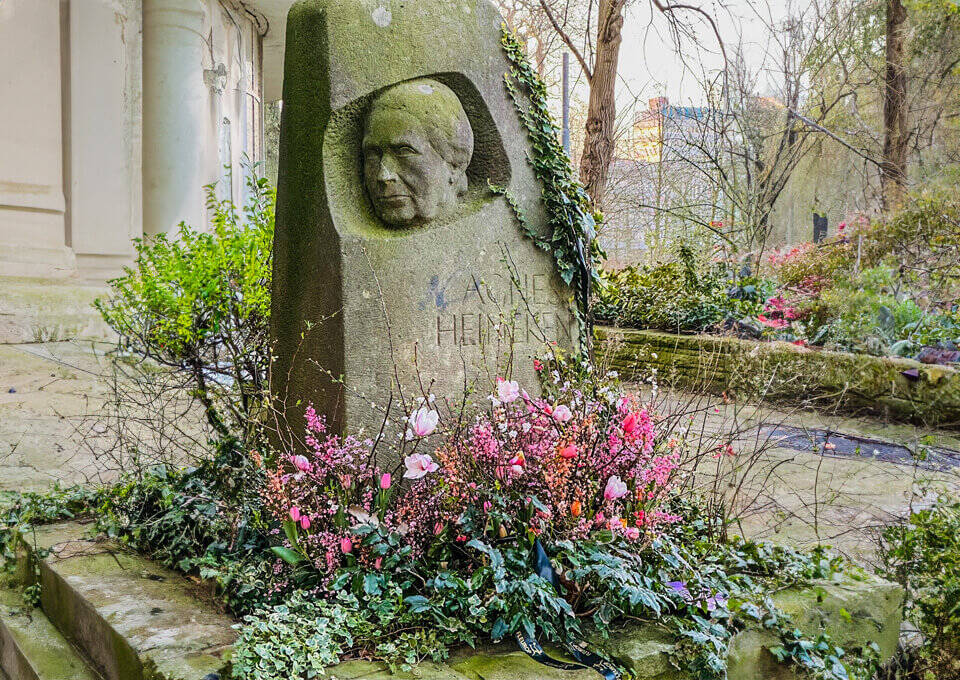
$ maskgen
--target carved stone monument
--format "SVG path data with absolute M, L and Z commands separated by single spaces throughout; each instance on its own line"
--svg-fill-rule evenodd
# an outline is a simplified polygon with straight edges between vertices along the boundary
M 311 402 L 337 429 L 376 435 L 390 402 L 398 419 L 400 402 L 425 391 L 456 401 L 475 387 L 481 398 L 507 370 L 530 392 L 537 390 L 532 358 L 547 341 L 570 347 L 577 341 L 571 291 L 556 275 L 552 258 L 523 233 L 506 200 L 491 193 L 489 183 L 507 187 L 535 228 L 546 228 L 539 186 L 527 161 L 529 144 L 502 79 L 510 67 L 500 48 L 501 18 L 489 0 L 304 0 L 293 7 L 288 17 L 274 262 L 272 328 L 275 360 L 272 375 L 273 394 L 285 404 L 290 425 L 299 428 L 296 416 Z

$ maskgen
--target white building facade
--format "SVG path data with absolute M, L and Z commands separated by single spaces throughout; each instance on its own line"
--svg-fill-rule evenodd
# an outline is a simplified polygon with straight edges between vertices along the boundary
M 242 202 L 244 191 L 243 163 L 264 158 L 263 109 L 266 101 L 280 99 L 284 24 L 288 0 L 0 0 L 0 276 L 106 280 L 133 259 L 133 238 L 172 231 L 182 221 L 201 229 L 207 221 L 203 186 L 218 181 L 218 196 Z M 234 168 L 231 180 L 225 179 L 227 166 Z

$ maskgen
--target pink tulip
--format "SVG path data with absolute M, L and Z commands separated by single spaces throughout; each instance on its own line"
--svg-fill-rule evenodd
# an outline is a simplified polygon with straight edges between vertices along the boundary
M 625 417 L 622 423 L 623 431 L 628 434 L 633 433 L 637 429 L 638 423 L 638 414 L 635 412 L 630 412 Z
M 569 421 L 572 419 L 573 415 L 570 409 L 565 405 L 558 405 L 553 412 L 553 417 L 557 422 L 564 423 Z
M 428 436 L 434 432 L 439 422 L 439 415 L 437 411 L 426 407 L 421 407 L 411 414 L 408 420 L 409 426 L 406 433 L 407 439 L 420 438 Z
M 374 566 L 376 570 L 380 570 L 382 568 L 383 558 L 381 557 L 377 557 L 374 563 Z
M 311 522 L 308 516 L 303 516 L 300 521 L 301 525 L 301 526 L 304 530 L 308 530 L 311 526 Z
M 640 538 L 640 530 L 636 527 L 627 527 L 624 532 L 627 539 L 634 541 Z
M 508 381 L 501 378 L 497 378 L 497 395 L 501 403 L 510 403 L 517 400 L 522 395 L 518 384 L 516 381 Z
M 292 521 L 299 522 L 301 515 L 300 511 L 298 507 L 294 506 L 289 510 L 289 514 Z
M 406 470 L 403 476 L 409 479 L 419 479 L 430 473 L 434 472 L 439 469 L 439 465 L 433 461 L 429 454 L 413 454 L 404 458 Z
M 619 476 L 614 475 L 609 478 L 604 491 L 604 498 L 608 501 L 613 501 L 623 497 L 628 493 L 627 485 L 621 480 Z
M 561 449 L 560 454 L 561 457 L 568 460 L 576 457 L 578 452 L 576 445 L 572 443 Z
M 483 510 L 488 513 L 492 508 L 492 503 L 489 501 L 485 501 L 483 504 Z
M 290 457 L 290 461 L 298 471 L 305 472 L 312 470 L 312 465 L 306 457 L 302 455 L 296 455 Z
M 343 537 L 340 542 L 340 547 L 343 554 L 348 554 L 352 553 L 353 549 L 353 543 L 349 537 Z
M 380 479 L 380 488 L 383 490 L 387 490 L 391 487 L 392 481 L 392 477 L 390 473 L 385 473 Z

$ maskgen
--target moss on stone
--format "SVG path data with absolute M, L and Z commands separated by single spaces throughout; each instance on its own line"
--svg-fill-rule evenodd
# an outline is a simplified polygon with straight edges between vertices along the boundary
M 751 399 L 761 397 L 806 406 L 824 405 L 941 427 L 960 427 L 960 372 L 950 367 L 925 365 L 913 360 L 807 349 L 783 342 L 760 342 L 731 337 L 700 335 L 677 335 L 659 332 L 600 328 L 596 332 L 601 345 L 609 355 L 611 366 L 627 379 L 645 378 L 655 368 L 661 383 L 686 388 L 703 388 Z M 918 378 L 914 380 L 904 375 L 907 370 L 917 370 Z

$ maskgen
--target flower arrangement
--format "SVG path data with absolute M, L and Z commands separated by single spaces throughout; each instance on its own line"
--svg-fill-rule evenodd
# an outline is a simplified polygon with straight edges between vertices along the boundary
M 334 435 L 311 407 L 306 410 L 306 451 L 281 455 L 267 471 L 263 498 L 266 509 L 283 527 L 282 545 L 274 549 L 278 556 L 294 565 L 306 561 L 327 579 L 347 564 L 379 569 L 385 555 L 362 538 L 373 533 L 390 535 L 414 559 L 450 552 L 450 545 L 462 547 L 474 538 L 512 540 L 521 545 L 542 537 L 552 542 L 584 538 L 597 531 L 609 532 L 640 548 L 654 539 L 661 527 L 679 519 L 661 508 L 673 485 L 682 458 L 678 439 L 658 437 L 655 415 L 634 395 L 621 396 L 610 390 L 593 397 L 568 385 L 554 385 L 557 398 L 531 397 L 516 381 L 500 378 L 489 398 L 490 408 L 477 414 L 467 427 L 446 426 L 431 397 L 421 401 L 408 417 L 406 436 L 399 449 L 379 455 L 374 441 Z M 377 459 L 384 461 L 400 459 L 388 467 Z M 440 441 L 433 451 L 427 441 Z

